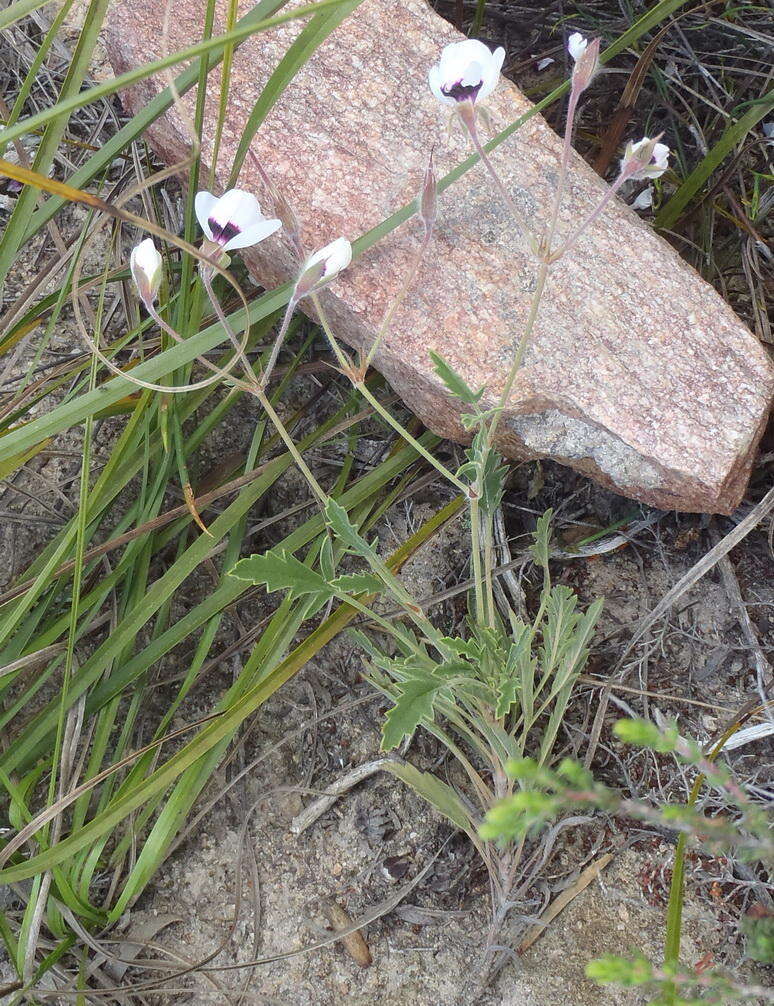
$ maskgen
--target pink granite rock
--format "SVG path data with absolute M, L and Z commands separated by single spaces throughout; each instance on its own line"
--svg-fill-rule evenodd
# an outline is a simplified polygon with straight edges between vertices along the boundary
M 552 269 L 532 342 L 500 428 L 500 448 L 510 456 L 553 458 L 626 495 L 669 510 L 729 512 L 741 501 L 774 388 L 772 365 L 758 342 L 708 284 L 625 206 L 615 199 L 578 246 Z M 432 144 L 442 173 L 470 153 L 462 131 L 446 136 L 446 114 L 429 94 L 425 76 L 444 45 L 460 36 L 421 0 L 364 0 L 303 68 L 262 125 L 251 149 L 286 195 L 303 223 L 306 246 L 314 248 L 342 234 L 354 239 L 416 196 Z M 375 362 L 412 409 L 435 432 L 464 442 L 457 404 L 449 398 L 433 372 L 427 351 L 436 350 L 474 386 L 486 385 L 492 402 L 501 391 L 529 306 L 537 266 L 522 237 L 514 229 L 480 164 L 441 197 L 435 238 L 417 284 L 397 314 Z M 368 347 L 421 239 L 422 226 L 415 218 L 361 257 L 327 292 L 327 305 L 340 336 L 352 346 Z M 537 233 L 545 220 L 559 165 L 560 140 L 537 115 L 492 155 L 522 212 Z M 228 116 L 216 176 L 222 185 L 253 102 L 303 24 L 295 21 L 244 42 L 235 55 Z M 161 56 L 163 7 L 157 0 L 114 0 L 105 39 L 114 68 L 118 73 Z M 560 223 L 565 232 L 600 200 L 605 185 L 576 155 Z M 287 241 L 276 235 L 245 255 L 255 279 L 269 287 L 289 278 L 296 269 Z M 167 52 L 200 38 L 205 0 L 174 0 Z M 190 147 L 181 116 L 174 110 L 150 130 L 150 142 L 169 164 L 180 159 Z M 531 107 L 516 87 L 504 80 L 488 102 L 497 130 Z M 203 141 L 203 163 L 211 152 L 217 110 L 218 70 L 212 71 Z M 166 84 L 153 78 L 122 96 L 128 110 L 135 111 Z M 238 183 L 260 195 L 263 187 L 249 158 Z M 190 115 L 195 99 L 191 91 L 183 100 Z M 218 27 L 222 30 L 225 0 L 220 0 Z

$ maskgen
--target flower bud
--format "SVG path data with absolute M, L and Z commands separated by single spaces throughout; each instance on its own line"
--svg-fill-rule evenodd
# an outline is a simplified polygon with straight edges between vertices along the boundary
M 419 202 L 419 214 L 424 224 L 426 232 L 429 234 L 432 230 L 435 222 L 437 210 L 437 177 L 435 173 L 433 152 L 432 149 L 424 177 Z
M 346 268 L 350 264 L 352 257 L 352 250 L 350 242 L 346 238 L 340 237 L 313 254 L 306 261 L 297 281 L 293 296 L 294 300 L 298 301 L 303 297 L 316 292 L 333 280 L 339 272 Z
M 621 173 L 629 179 L 642 179 L 659 177 L 667 170 L 670 151 L 668 146 L 659 142 L 660 136 L 650 139 L 645 137 L 635 143 L 629 142 L 626 147 L 625 153 L 621 163 Z
M 586 89 L 591 83 L 599 68 L 600 39 L 596 38 L 589 42 L 584 36 L 577 32 L 571 35 L 568 40 L 568 50 L 575 63 L 572 75 L 572 87 L 578 93 Z
M 162 258 L 151 238 L 146 238 L 132 249 L 130 256 L 130 270 L 140 298 L 147 307 L 155 302 L 162 278 Z

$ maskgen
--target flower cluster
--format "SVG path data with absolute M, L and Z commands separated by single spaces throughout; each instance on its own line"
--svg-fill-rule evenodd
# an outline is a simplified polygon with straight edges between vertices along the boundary
M 238 189 L 232 189 L 218 197 L 204 190 L 196 194 L 194 204 L 198 221 L 208 241 L 225 252 L 254 246 L 278 231 L 282 226 L 282 220 L 265 216 L 256 197 L 251 193 Z M 350 243 L 346 238 L 340 237 L 309 257 L 304 264 L 294 290 L 294 300 L 316 292 L 329 283 L 351 263 L 352 251 Z M 130 271 L 140 298 L 146 306 L 155 302 L 162 276 L 162 258 L 151 238 L 147 238 L 134 247 L 130 256 Z
M 428 79 L 431 92 L 442 104 L 458 107 L 467 104 L 468 112 L 477 103 L 491 94 L 497 85 L 505 54 L 502 46 L 492 51 L 483 43 L 477 40 L 470 39 L 449 44 L 442 50 L 439 62 L 430 69 Z M 628 144 L 621 165 L 621 172 L 629 179 L 657 178 L 668 168 L 669 147 L 657 140 L 645 137 L 637 142 Z M 588 87 L 600 67 L 600 39 L 589 40 L 577 31 L 569 36 L 567 47 L 574 64 L 571 81 L 572 88 L 576 95 Z
M 493 92 L 497 85 L 505 56 L 505 48 L 489 49 L 482 41 L 467 39 L 444 46 L 438 63 L 428 73 L 429 90 L 442 104 L 457 108 L 474 130 L 474 107 Z M 246 248 L 259 243 L 283 228 L 282 220 L 264 215 L 253 193 L 231 188 L 220 197 L 206 191 L 197 192 L 194 205 L 198 221 L 208 241 L 224 252 Z M 318 291 L 351 263 L 352 245 L 344 238 L 338 238 L 306 259 L 295 284 L 293 302 Z M 657 138 L 645 138 L 627 144 L 617 185 L 625 179 L 656 179 L 668 169 L 669 148 Z M 146 306 L 155 302 L 162 276 L 162 258 L 149 237 L 133 248 L 130 258 L 130 271 L 141 299 Z M 599 70 L 600 39 L 589 40 L 577 31 L 569 36 L 567 47 L 574 64 L 571 80 L 571 107 Z M 433 174 L 432 194 L 422 193 L 421 210 L 424 219 L 431 204 L 434 217 L 435 179 Z

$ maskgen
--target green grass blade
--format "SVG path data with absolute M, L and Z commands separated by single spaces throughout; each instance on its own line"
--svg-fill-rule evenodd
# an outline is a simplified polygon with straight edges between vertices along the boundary
M 251 143 L 258 129 L 288 85 L 317 49 L 344 19 L 358 7 L 362 0 L 347 0 L 336 10 L 319 12 L 305 27 L 289 48 L 267 82 L 254 106 L 246 123 L 235 154 L 232 168 L 226 188 L 230 188 L 235 185 Z
M 142 81 L 158 72 L 216 51 L 222 52 L 225 46 L 242 41 L 251 35 L 263 32 L 290 22 L 311 16 L 321 11 L 336 7 L 349 0 L 316 0 L 316 2 L 252 23 L 239 25 L 232 31 L 219 36 L 204 40 L 131 70 L 70 97 L 13 125 L 3 133 L 4 141 L 8 142 L 40 129 L 53 120 L 57 120 L 87 105 L 112 95 Z
M 34 158 L 33 169 L 44 175 L 48 175 L 67 125 L 67 113 L 63 110 L 69 100 L 77 100 L 91 63 L 94 49 L 110 0 L 91 0 L 58 100 L 50 109 L 45 131 Z M 0 284 L 1 288 L 23 242 L 27 221 L 38 197 L 34 189 L 25 187 L 20 194 L 0 242 Z M 7 144 L 16 125 L 3 130 L 3 139 Z
M 2 11 L 0 11 L 0 31 L 22 19 L 49 3 L 51 0 L 18 0 Z
M 674 194 L 655 216 L 654 226 L 658 229 L 669 229 L 673 227 L 690 203 L 694 199 L 710 177 L 739 142 L 766 116 L 774 109 L 774 88 L 762 98 L 753 104 L 742 117 L 728 127 L 717 142 L 680 186 Z
M 130 814 L 166 788 L 187 769 L 230 735 L 283 684 L 299 670 L 355 617 L 357 609 L 344 603 L 300 644 L 272 671 L 235 701 L 222 715 L 205 725 L 195 739 L 189 742 L 144 780 L 114 801 L 112 805 L 88 823 L 77 833 L 31 858 L 0 871 L 0 883 L 11 883 L 40 874 L 63 862 L 113 829 Z M 393 571 L 419 547 L 427 541 L 448 516 L 441 520 L 437 514 L 394 553 L 389 562 Z

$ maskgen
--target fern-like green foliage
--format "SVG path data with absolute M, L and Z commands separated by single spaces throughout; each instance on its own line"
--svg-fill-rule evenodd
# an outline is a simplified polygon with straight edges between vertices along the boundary
M 543 568 L 543 588 L 534 621 L 526 622 L 511 614 L 507 624 L 498 618 L 484 625 L 470 617 L 465 635 L 440 637 L 430 646 L 404 627 L 396 653 L 391 654 L 371 640 L 360 638 L 370 655 L 371 679 L 394 701 L 383 729 L 382 747 L 389 751 L 421 726 L 438 725 L 440 716 L 458 726 L 464 739 L 490 765 L 501 765 L 522 755 L 530 742 L 529 733 L 539 722 L 541 729 L 540 764 L 548 762 L 573 687 L 588 657 L 588 644 L 603 604 L 600 600 L 584 612 L 579 609 L 576 596 L 565 586 L 552 586 L 548 572 L 550 514 L 539 520 L 534 553 Z
M 639 720 L 622 720 L 613 728 L 619 737 L 662 752 L 673 752 L 684 764 L 693 766 L 701 772 L 707 784 L 720 792 L 728 802 L 733 815 L 708 817 L 688 805 L 654 805 L 622 796 L 618 791 L 595 780 L 587 770 L 571 759 L 564 759 L 557 768 L 550 768 L 532 758 L 514 759 L 507 764 L 508 775 L 519 785 L 516 791 L 490 808 L 480 829 L 482 838 L 504 844 L 519 840 L 549 824 L 563 813 L 582 807 L 620 814 L 673 829 L 701 841 L 703 845 L 714 850 L 734 846 L 737 856 L 765 861 L 774 858 L 774 847 L 766 815 L 741 792 L 728 770 L 709 761 L 698 745 L 681 737 L 675 727 L 671 726 L 662 731 L 653 725 Z
M 700 972 L 692 972 L 675 967 L 658 968 L 639 952 L 628 958 L 615 955 L 604 955 L 586 965 L 586 976 L 601 986 L 617 985 L 627 988 L 637 988 L 648 995 L 648 1002 L 655 1006 L 728 1006 L 735 1002 L 754 1001 L 759 1002 L 763 988 L 739 985 L 720 969 L 711 969 Z

